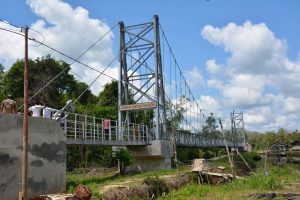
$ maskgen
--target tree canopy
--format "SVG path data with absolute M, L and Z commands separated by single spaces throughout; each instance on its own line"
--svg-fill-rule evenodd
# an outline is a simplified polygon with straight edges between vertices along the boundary
M 37 102 L 44 101 L 48 106 L 56 108 L 61 108 L 68 99 L 76 99 L 88 86 L 84 83 L 77 80 L 74 77 L 70 72 L 69 64 L 62 61 L 57 61 L 49 55 L 45 57 L 39 58 L 34 60 L 30 59 L 28 61 L 28 94 L 30 98 L 37 93 L 41 88 L 48 84 L 43 90 L 42 90 L 28 103 L 33 104 Z M 0 101 L 9 93 L 17 102 L 21 106 L 23 98 L 24 66 L 24 60 L 17 60 L 7 72 L 3 73 L 3 67 L 0 67 L 0 82 L 2 83 L 0 89 Z M 96 97 L 91 92 L 89 88 L 79 99 L 79 103 L 85 105 L 92 101 L 96 101 Z

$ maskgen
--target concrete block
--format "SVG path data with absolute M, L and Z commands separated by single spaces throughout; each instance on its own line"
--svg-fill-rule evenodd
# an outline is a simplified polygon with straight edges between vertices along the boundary
M 30 117 L 28 118 L 29 140 L 28 165 L 28 198 L 36 196 L 40 194 L 61 192 L 65 191 L 66 183 L 66 137 L 58 123 L 53 120 L 40 118 Z M 4 114 L 0 113 L 0 195 L 1 199 L 12 200 L 18 199 L 18 194 L 21 190 L 22 148 L 22 140 L 23 116 L 14 114 Z

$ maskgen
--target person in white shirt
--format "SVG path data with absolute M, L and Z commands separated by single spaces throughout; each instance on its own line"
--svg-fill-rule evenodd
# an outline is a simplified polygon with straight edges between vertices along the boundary
M 43 110 L 43 118 L 48 118 L 49 120 L 52 116 L 51 117 L 52 113 L 52 108 L 46 106 Z
M 32 114 L 33 117 L 41 117 L 42 109 L 46 108 L 45 107 L 45 104 L 41 105 L 34 104 L 36 105 L 32 106 L 28 109 Z

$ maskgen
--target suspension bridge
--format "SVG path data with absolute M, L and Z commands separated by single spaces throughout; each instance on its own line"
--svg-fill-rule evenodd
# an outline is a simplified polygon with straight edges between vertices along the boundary
M 53 193 L 64 190 L 66 173 L 66 146 L 125 146 L 132 154 L 135 160 L 135 166 L 144 171 L 150 170 L 171 168 L 171 161 L 177 147 L 220 148 L 228 147 L 239 148 L 245 148 L 245 138 L 243 134 L 244 125 L 242 113 L 231 113 L 231 136 L 226 140 L 222 137 L 211 134 L 208 130 L 209 135 L 201 134 L 202 129 L 210 116 L 206 116 L 196 100 L 181 69 L 180 68 L 157 16 L 155 15 L 151 21 L 135 25 L 125 26 L 123 22 L 119 22 L 119 51 L 116 57 L 101 71 L 78 60 L 106 36 L 115 26 L 101 37 L 76 59 L 34 38 L 27 37 L 25 31 L 25 37 L 32 41 L 50 49 L 74 61 L 42 87 L 28 100 L 32 99 L 75 63 L 77 63 L 94 71 L 98 74 L 78 98 L 55 113 L 52 119 L 32 117 L 27 118 L 27 114 L 21 115 L 0 113 L 0 170 L 5 177 L 0 182 L 1 188 L 0 195 L 6 194 L 7 199 L 15 199 L 20 189 L 20 169 L 22 160 L 22 191 L 26 191 L 27 172 L 30 180 L 28 184 L 32 196 L 37 193 Z M 75 113 L 70 108 L 99 78 L 104 76 L 118 82 L 118 120 L 102 118 Z M 117 79 L 108 75 L 105 71 L 114 63 L 119 64 L 119 75 Z M 0 27 L 0 29 L 24 36 L 21 32 Z M 151 116 L 149 120 L 141 120 L 147 113 Z M 27 136 L 24 124 L 28 124 Z M 220 127 L 223 134 L 221 118 Z M 29 174 L 27 169 L 28 163 L 30 169 Z
M 119 54 L 101 71 L 94 69 L 99 74 L 89 87 L 102 75 L 109 76 L 104 72 L 110 65 L 118 59 L 119 68 L 118 87 L 118 120 L 105 119 L 73 113 L 66 113 L 66 117 L 61 121 L 61 125 L 67 137 L 67 145 L 100 145 L 123 146 L 140 146 L 151 145 L 153 141 L 160 140 L 175 141 L 176 146 L 189 147 L 225 147 L 223 138 L 216 138 L 199 134 L 207 118 L 197 102 L 177 61 L 165 34 L 159 22 L 158 16 L 154 16 L 152 21 L 145 23 L 135 25 L 125 26 L 123 22 L 119 22 Z M 232 116 L 232 127 L 233 137 L 227 141 L 229 147 L 233 147 L 244 148 L 244 140 L 238 140 L 237 132 L 242 132 L 243 126 L 243 119 L 239 119 L 236 123 L 237 118 Z M 139 123 L 135 123 L 136 117 L 135 113 L 142 112 L 146 110 L 152 110 L 154 114 L 153 122 L 147 125 Z M 73 63 L 78 61 L 78 59 L 74 59 Z M 176 117 L 181 119 L 176 121 Z
M 28 37 L 30 41 L 37 43 L 73 61 L 59 73 L 38 90 L 29 100 L 30 101 L 75 63 L 82 65 L 97 73 L 96 77 L 76 99 L 57 112 L 53 117 L 61 127 L 66 138 L 66 145 L 82 145 L 125 146 L 129 148 L 144 148 L 147 155 L 154 155 L 151 152 L 154 147 L 163 150 L 156 154 L 161 155 L 165 147 L 170 153 L 176 147 L 195 147 L 204 148 L 225 147 L 224 137 L 212 135 L 213 129 L 204 136 L 201 132 L 208 118 L 200 107 L 177 61 L 157 15 L 151 20 L 145 23 L 127 26 L 122 22 L 114 26 L 97 40 L 85 51 L 79 57 L 74 58 L 34 38 Z M 118 120 L 105 119 L 71 112 L 69 108 L 77 102 L 82 96 L 99 78 L 104 76 L 118 82 Z M 119 49 L 117 55 L 101 70 L 81 62 L 80 58 L 110 33 L 115 27 L 119 27 Z M 245 148 L 245 138 L 243 134 L 244 125 L 242 113 L 233 113 L 231 115 L 231 137 L 227 137 L 227 146 L 235 148 Z M 106 70 L 114 64 L 119 66 L 118 79 L 107 74 Z M 141 119 L 149 112 L 151 116 L 147 122 Z M 22 34 L 15 32 L 18 36 Z M 220 128 L 222 123 L 220 118 Z

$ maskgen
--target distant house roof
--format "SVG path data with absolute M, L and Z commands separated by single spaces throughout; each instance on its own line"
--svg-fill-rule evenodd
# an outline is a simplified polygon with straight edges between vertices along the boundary
M 295 146 L 300 146 L 300 140 L 296 140 L 290 143 L 292 144 L 290 145 Z
M 286 151 L 288 147 L 288 145 L 282 142 L 276 142 L 274 143 L 273 143 L 271 148 L 273 152 L 279 152 Z
M 271 145 L 274 146 L 287 146 L 287 144 L 282 142 L 281 142 L 277 141 L 279 142 L 275 142 Z

